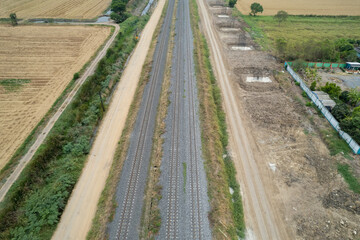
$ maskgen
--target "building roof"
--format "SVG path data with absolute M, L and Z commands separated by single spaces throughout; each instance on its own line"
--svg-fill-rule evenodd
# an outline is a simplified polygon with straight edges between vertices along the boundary
M 328 94 L 322 91 L 313 91 L 313 92 L 322 103 L 325 107 L 329 107 L 333 108 L 336 104 L 336 102 L 331 99 Z
M 352 67 L 358 67 L 356 68 L 360 67 L 360 63 L 358 62 L 346 62 L 346 64 Z

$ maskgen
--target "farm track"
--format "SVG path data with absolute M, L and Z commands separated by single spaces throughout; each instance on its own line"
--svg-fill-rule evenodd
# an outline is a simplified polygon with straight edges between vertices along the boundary
M 172 70 L 171 77 L 169 113 L 166 120 L 167 127 L 164 136 L 164 155 L 161 168 L 161 183 L 163 186 L 163 197 L 160 203 L 160 210 L 163 220 L 158 239 L 211 239 L 211 233 L 207 215 L 209 210 L 207 193 L 205 172 L 201 155 L 201 145 L 199 121 L 197 114 L 198 109 L 195 73 L 193 59 L 192 35 L 190 21 L 189 4 L 188 0 L 179 0 L 177 10 L 175 34 L 175 44 L 173 52 Z
M 140 223 L 141 213 L 143 202 L 143 198 L 146 182 L 146 178 L 148 171 L 152 146 L 152 139 L 154 131 L 158 104 L 163 80 L 170 35 L 171 21 L 174 8 L 174 0 L 170 0 L 162 28 L 158 38 L 158 41 L 154 55 L 153 67 L 151 72 L 149 81 L 145 88 L 139 112 L 136 121 L 134 131 L 131 136 L 129 148 L 123 168 L 116 193 L 118 206 L 116 210 L 114 221 L 109 225 L 110 239 L 136 239 L 139 237 L 138 230 Z
M 238 88 L 229 76 L 232 72 L 223 53 L 221 42 L 216 32 L 216 28 L 208 8 L 206 0 L 197 0 L 198 5 L 201 18 L 201 22 L 204 26 L 204 31 L 207 38 L 213 59 L 214 68 L 222 93 L 229 129 L 229 139 L 232 157 L 237 171 L 237 180 L 240 182 L 243 193 L 245 218 L 248 231 L 247 236 L 248 239 L 291 239 L 286 231 L 286 226 L 277 209 L 273 206 L 268 194 L 271 188 L 271 183 L 265 181 L 267 177 L 262 175 L 261 169 L 262 165 L 258 162 L 263 160 L 257 154 L 258 149 L 252 135 L 250 126 L 245 122 L 246 117 L 241 115 L 242 111 L 242 102 L 236 99 Z
M 85 70 L 84 74 L 77 80 L 73 89 L 68 95 L 61 105 L 50 119 L 44 128 L 38 136 L 33 144 L 26 153 L 20 160 L 19 163 L 15 169 L 7 179 L 5 183 L 1 186 L 0 193 L 0 202 L 3 200 L 7 193 L 10 188 L 20 175 L 22 171 L 33 157 L 37 150 L 44 141 L 48 134 L 51 130 L 55 123 L 61 115 L 64 110 L 72 101 L 77 92 L 88 77 L 93 74 L 98 63 L 105 55 L 107 50 L 110 46 L 114 40 L 116 36 L 119 31 L 119 25 L 110 23 L 104 25 L 111 25 L 115 27 L 115 31 L 111 37 L 107 42 L 102 49 L 91 63 L 89 67 Z

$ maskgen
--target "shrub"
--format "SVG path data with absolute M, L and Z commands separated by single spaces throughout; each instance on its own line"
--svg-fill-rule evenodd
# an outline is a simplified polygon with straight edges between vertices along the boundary
M 334 83 L 331 83 L 327 82 L 325 86 L 321 87 L 321 90 L 329 94 L 329 96 L 333 98 L 337 98 L 339 97 L 341 92 L 341 88 Z
M 236 5 L 237 0 L 229 0 L 229 7 L 232 8 Z
M 73 80 L 76 80 L 80 78 L 80 76 L 78 72 L 73 75 Z
M 317 82 L 315 81 L 313 81 L 310 86 L 311 91 L 315 91 L 316 89 Z
M 342 102 L 347 103 L 349 103 L 350 100 L 349 95 L 349 91 L 344 91 L 340 94 L 339 98 Z
M 331 112 L 332 114 L 339 122 L 348 116 L 349 116 L 350 112 L 349 108 L 348 107 L 345 103 L 338 103 L 332 110 Z

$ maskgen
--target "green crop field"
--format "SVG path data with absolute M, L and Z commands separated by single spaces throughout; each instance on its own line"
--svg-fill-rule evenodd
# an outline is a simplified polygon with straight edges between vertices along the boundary
M 248 30 L 252 35 L 256 42 L 260 44 L 265 50 L 269 50 L 274 53 L 277 53 L 276 48 L 276 39 L 284 39 L 286 42 L 286 55 L 291 58 L 306 58 L 306 56 L 302 56 L 301 52 L 309 48 L 309 46 L 319 47 L 321 42 L 326 44 L 324 45 L 331 45 L 324 42 L 328 40 L 332 44 L 341 38 L 348 39 L 360 40 L 360 17 L 345 17 L 303 16 L 289 16 L 286 22 L 280 23 L 272 16 L 254 16 L 245 15 L 241 16 L 249 26 Z M 232 13 L 236 16 L 240 17 L 241 14 L 236 10 Z M 327 60 L 334 61 L 333 59 L 329 59 Z

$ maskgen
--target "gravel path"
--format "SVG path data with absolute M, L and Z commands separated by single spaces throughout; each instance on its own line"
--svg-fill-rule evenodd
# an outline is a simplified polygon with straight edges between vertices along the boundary
M 158 239 L 211 239 L 211 232 L 208 218 L 209 206 L 207 192 L 207 185 L 201 150 L 201 136 L 198 110 L 197 89 L 193 59 L 193 41 L 190 23 L 189 6 L 188 0 L 180 0 L 178 3 L 175 30 L 175 45 L 173 51 L 170 92 L 170 103 L 166 120 L 166 132 L 163 136 L 165 141 L 163 147 L 164 153 L 162 161 L 160 183 L 163 187 L 162 194 L 162 198 L 159 205 L 162 219 L 162 225 Z
M 130 138 L 130 143 L 126 159 L 124 163 L 119 183 L 117 187 L 116 200 L 118 205 L 113 222 L 109 224 L 109 233 L 110 239 L 138 239 L 140 222 L 142 211 L 144 191 L 146 183 L 152 147 L 152 139 L 154 132 L 157 109 L 163 80 L 167 54 L 171 24 L 174 6 L 174 0 L 170 0 L 162 28 L 158 38 L 158 42 L 155 51 L 153 61 L 153 66 L 148 83 L 145 87 L 140 108 L 136 120 L 134 129 Z

